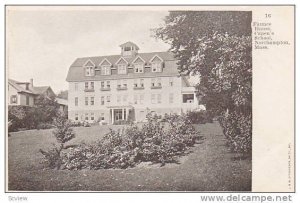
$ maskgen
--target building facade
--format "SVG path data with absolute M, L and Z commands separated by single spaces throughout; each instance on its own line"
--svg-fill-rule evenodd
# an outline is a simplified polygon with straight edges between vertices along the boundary
M 69 84 L 68 105 L 68 113 L 69 119 L 76 121 L 82 121 L 95 122 L 104 121 L 110 124 L 114 124 L 120 121 L 131 120 L 139 122 L 145 120 L 147 113 L 151 112 L 160 115 L 174 113 L 180 114 L 187 111 L 199 108 L 199 102 L 195 94 L 195 88 L 190 83 L 187 77 L 179 74 L 177 68 L 177 62 L 172 53 L 168 52 L 138 53 L 139 47 L 130 41 L 121 45 L 121 54 L 117 55 L 79 58 L 75 60 L 69 69 L 67 80 Z

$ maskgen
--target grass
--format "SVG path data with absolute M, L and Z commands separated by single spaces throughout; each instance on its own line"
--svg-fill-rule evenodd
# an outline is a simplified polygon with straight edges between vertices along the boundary
M 210 123 L 212 124 L 197 125 L 196 128 L 204 137 L 201 143 L 192 148 L 192 152 L 181 159 L 179 164 L 168 164 L 162 167 L 154 165 L 141 164 L 134 168 L 126 169 L 109 169 L 72 171 L 43 169 L 40 163 L 42 156 L 38 151 L 40 149 L 47 149 L 55 140 L 50 130 L 31 130 L 12 133 L 8 140 L 8 190 L 11 191 L 251 191 L 251 159 L 238 159 L 239 155 L 229 151 L 221 128 L 218 123 Z M 87 128 L 81 127 L 74 128 L 77 137 L 71 141 L 70 144 L 83 142 L 91 143 L 103 136 L 109 129 L 109 127 L 118 128 L 122 126 L 95 126 Z

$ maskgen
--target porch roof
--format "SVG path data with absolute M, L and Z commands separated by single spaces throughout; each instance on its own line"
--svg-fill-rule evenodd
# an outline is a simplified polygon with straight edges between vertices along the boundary
M 121 109 L 124 108 L 122 109 L 126 108 L 131 109 L 135 108 L 131 105 L 120 105 L 118 106 L 107 106 L 107 108 L 112 109 Z

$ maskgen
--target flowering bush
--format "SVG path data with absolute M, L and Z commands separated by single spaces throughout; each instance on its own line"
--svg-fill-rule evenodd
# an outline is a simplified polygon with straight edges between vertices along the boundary
M 165 123 L 159 122 L 158 116 L 153 116 L 147 115 L 147 122 L 141 127 L 134 125 L 118 130 L 111 130 L 100 140 L 94 144 L 83 144 L 69 149 L 62 154 L 62 160 L 63 164 L 62 168 L 70 170 L 88 169 L 125 168 L 132 167 L 141 162 L 161 163 L 163 165 L 170 162 L 175 162 L 177 157 L 185 154 L 188 149 L 193 146 L 200 137 L 186 117 L 178 116 L 170 116 Z
M 251 154 L 252 144 L 252 115 L 250 114 L 246 115 L 242 113 L 232 112 L 220 118 L 220 123 L 223 128 L 223 132 L 227 139 L 227 141 L 232 151 L 236 152 L 240 152 L 244 154 L 244 155 Z

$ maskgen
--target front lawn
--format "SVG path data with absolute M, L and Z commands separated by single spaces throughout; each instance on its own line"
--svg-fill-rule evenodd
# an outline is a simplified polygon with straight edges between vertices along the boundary
M 50 129 L 46 130 L 31 130 L 12 133 L 8 140 L 8 190 L 13 191 L 251 191 L 251 160 L 248 159 L 244 160 L 238 159 L 239 155 L 235 153 L 231 153 L 226 145 L 226 140 L 218 123 L 213 123 L 195 126 L 205 138 L 201 143 L 192 148 L 192 152 L 186 156 L 181 158 L 179 164 L 167 164 L 161 168 L 160 165 L 150 165 L 146 163 L 142 163 L 136 167 L 127 169 L 116 169 L 82 170 L 76 171 L 43 169 L 42 164 L 39 164 L 43 156 L 39 153 L 39 149 L 47 149 L 55 140 Z M 94 126 L 92 127 L 79 127 L 73 128 L 77 136 L 68 144 L 77 144 L 81 142 L 92 143 L 108 132 L 110 127 L 115 129 L 123 126 Z

